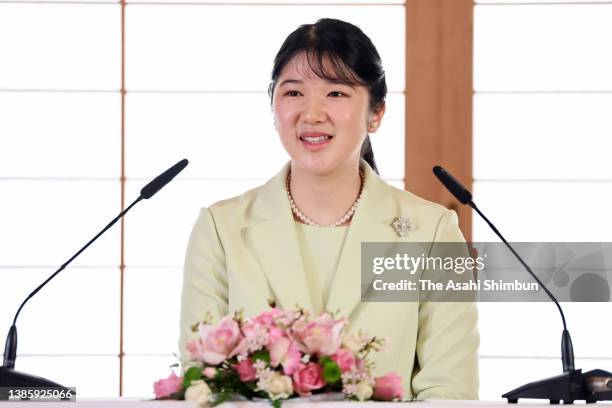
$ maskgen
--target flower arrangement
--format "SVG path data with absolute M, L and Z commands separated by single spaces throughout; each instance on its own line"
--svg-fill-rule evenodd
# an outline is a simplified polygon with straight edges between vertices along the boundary
M 173 373 L 169 377 L 154 382 L 155 399 L 183 399 L 195 402 L 200 406 L 217 405 L 238 394 L 248 399 L 259 398 L 269 399 L 275 407 L 279 407 L 282 400 L 294 397 L 307 397 L 313 394 L 334 392 L 343 394 L 344 398 L 361 401 L 372 399 L 382 401 L 398 400 L 404 396 L 400 378 L 395 372 L 376 378 L 371 374 L 375 364 L 368 360 L 369 353 L 383 351 L 386 340 L 368 336 L 362 330 L 354 336 L 346 332 L 347 318 L 336 319 L 331 313 L 323 313 L 313 318 L 305 310 L 286 311 L 274 307 L 252 319 L 244 320 L 241 313 L 226 316 L 216 325 L 212 325 L 209 318 L 191 328 L 200 335 L 197 339 L 187 343 L 186 348 L 191 355 L 190 366 L 181 378 Z

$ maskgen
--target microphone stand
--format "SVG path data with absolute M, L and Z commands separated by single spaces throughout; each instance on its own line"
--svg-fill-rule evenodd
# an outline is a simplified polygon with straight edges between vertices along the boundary
M 140 196 L 108 224 L 84 246 L 47 279 L 29 294 L 19 307 L 14 317 L 12 325 L 7 336 L 3 360 L 3 364 L 0 368 L 0 387 L 17 387 L 40 388 L 45 387 L 58 388 L 68 392 L 70 389 L 52 381 L 44 378 L 17 371 L 14 369 L 17 352 L 17 331 L 16 322 L 19 315 L 25 304 L 45 286 L 50 281 L 63 270 L 76 258 L 129 211 L 134 206 L 143 199 L 149 199 L 168 183 L 187 166 L 189 160 L 183 159 L 157 177 L 141 189 Z
M 129 211 L 133 206 L 144 198 L 141 196 L 124 210 L 106 226 L 94 237 L 48 278 L 28 295 L 28 296 L 22 303 L 15 314 L 12 325 L 8 333 L 5 345 L 3 364 L 0 368 L 0 387 L 56 387 L 68 389 L 50 380 L 40 377 L 24 373 L 14 370 L 17 350 L 17 332 L 16 321 L 21 311 L 27 302 L 58 274 L 63 270 L 76 258 Z
M 510 403 L 517 403 L 520 398 L 548 399 L 551 404 L 559 404 L 561 400 L 565 404 L 572 404 L 577 400 L 584 400 L 588 403 L 612 400 L 612 373 L 598 369 L 582 373 L 582 369 L 575 369 L 573 347 L 563 311 L 557 299 L 533 272 L 531 269 L 487 217 L 481 212 L 473 201 L 471 193 L 447 171 L 439 166 L 434 166 L 433 171 L 436 176 L 444 185 L 462 204 L 466 204 L 473 208 L 503 242 L 529 273 L 538 283 L 553 301 L 558 309 L 562 319 L 563 327 L 561 347 L 563 374 L 523 385 L 502 395 Z

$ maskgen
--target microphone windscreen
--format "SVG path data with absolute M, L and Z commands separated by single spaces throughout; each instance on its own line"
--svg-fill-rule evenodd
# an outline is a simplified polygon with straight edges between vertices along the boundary
M 164 172 L 142 188 L 140 194 L 142 198 L 147 199 L 151 198 L 154 195 L 162 188 L 167 184 L 177 175 L 188 165 L 188 159 L 183 159 Z
M 433 168 L 433 172 L 435 175 L 456 199 L 463 204 L 469 204 L 472 200 L 472 196 L 469 190 L 468 190 L 448 172 L 440 166 L 436 166 Z

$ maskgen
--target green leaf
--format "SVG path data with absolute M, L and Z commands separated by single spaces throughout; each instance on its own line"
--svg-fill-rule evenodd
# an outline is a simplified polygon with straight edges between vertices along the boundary
M 341 379 L 341 370 L 336 362 L 330 360 L 326 362 L 323 366 L 323 377 L 327 384 L 332 384 Z
M 282 401 L 279 399 L 271 401 L 271 404 L 273 408 L 281 408 L 282 404 Z
M 260 350 L 253 353 L 252 356 L 253 361 L 261 360 L 265 362 L 265 363 L 269 365 L 270 361 L 270 355 L 268 351 L 266 350 Z
M 328 356 L 323 356 L 319 358 L 319 364 L 323 367 L 326 363 L 333 362 L 333 360 Z
M 194 366 L 195 367 L 190 367 L 185 373 L 183 381 L 183 386 L 186 388 L 190 386 L 192 381 L 197 380 L 202 378 L 202 372 L 200 367 Z

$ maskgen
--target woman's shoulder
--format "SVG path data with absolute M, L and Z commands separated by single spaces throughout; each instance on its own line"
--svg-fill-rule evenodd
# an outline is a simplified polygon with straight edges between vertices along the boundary
M 239 195 L 218 201 L 211 205 L 207 208 L 213 219 L 232 225 L 248 224 L 255 220 L 268 218 L 279 211 L 281 208 L 285 192 L 284 185 L 284 177 L 287 167 L 285 166 L 278 174 L 263 184 L 250 189 Z
M 381 178 L 377 176 L 375 191 L 374 195 L 379 196 L 379 200 L 386 196 L 392 202 L 396 212 L 404 214 L 409 214 L 419 217 L 439 219 L 451 212 L 453 212 L 442 205 L 425 199 L 410 191 L 399 188 L 385 181 Z
M 248 190 L 239 195 L 232 197 L 220 200 L 207 207 L 213 216 L 220 216 L 235 217 L 248 211 L 253 205 L 265 190 L 267 183 Z

